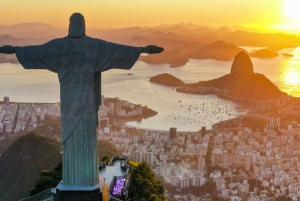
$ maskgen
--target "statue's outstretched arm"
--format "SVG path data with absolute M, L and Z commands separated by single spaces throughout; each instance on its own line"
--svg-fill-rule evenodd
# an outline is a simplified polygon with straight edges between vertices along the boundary
M 0 53 L 7 54 L 11 54 L 15 53 L 14 47 L 9 45 L 4 45 L 6 46 L 0 47 Z
M 142 53 L 146 53 L 151 54 L 160 53 L 165 50 L 161 47 L 158 47 L 154 45 L 149 45 L 145 47 L 143 47 Z

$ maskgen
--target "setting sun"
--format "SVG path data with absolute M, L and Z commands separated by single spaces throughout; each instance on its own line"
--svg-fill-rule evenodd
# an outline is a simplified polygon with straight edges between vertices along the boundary
M 281 23 L 274 26 L 272 26 L 276 29 L 278 29 L 283 32 L 288 32 L 294 34 L 299 34 L 300 26 L 300 1 L 298 0 L 286 0 L 282 1 L 282 8 L 281 13 L 282 11 L 282 16 Z
M 300 20 L 300 1 L 298 0 L 285 0 L 284 4 L 284 8 L 285 14 L 288 19 L 293 21 L 298 20 Z

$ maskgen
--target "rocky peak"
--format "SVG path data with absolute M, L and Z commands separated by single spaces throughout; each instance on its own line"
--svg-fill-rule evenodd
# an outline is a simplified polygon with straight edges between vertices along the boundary
M 239 52 L 235 57 L 233 63 L 231 67 L 231 71 L 230 74 L 245 75 L 250 75 L 254 73 L 253 69 L 253 65 L 251 60 L 249 56 L 244 52 Z

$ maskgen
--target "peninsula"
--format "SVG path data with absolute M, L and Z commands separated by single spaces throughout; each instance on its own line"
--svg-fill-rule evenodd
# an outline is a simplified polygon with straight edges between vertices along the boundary
M 254 74 L 252 61 L 251 61 L 249 56 L 245 52 L 241 52 L 236 55 L 232 65 L 230 74 L 225 75 L 219 78 L 207 81 L 201 81 L 197 83 L 187 84 L 181 87 L 177 88 L 178 93 L 179 92 L 197 94 L 217 94 L 223 97 L 244 99 L 267 100 L 279 97 L 286 94 L 281 91 L 267 78 L 263 74 L 255 73 Z

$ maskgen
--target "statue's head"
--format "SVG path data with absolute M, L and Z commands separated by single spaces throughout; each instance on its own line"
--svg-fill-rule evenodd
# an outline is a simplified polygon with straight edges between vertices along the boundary
M 70 18 L 69 31 L 69 32 L 68 36 L 74 38 L 78 38 L 84 36 L 85 36 L 85 23 L 84 16 L 82 14 L 78 13 L 73 13 Z

